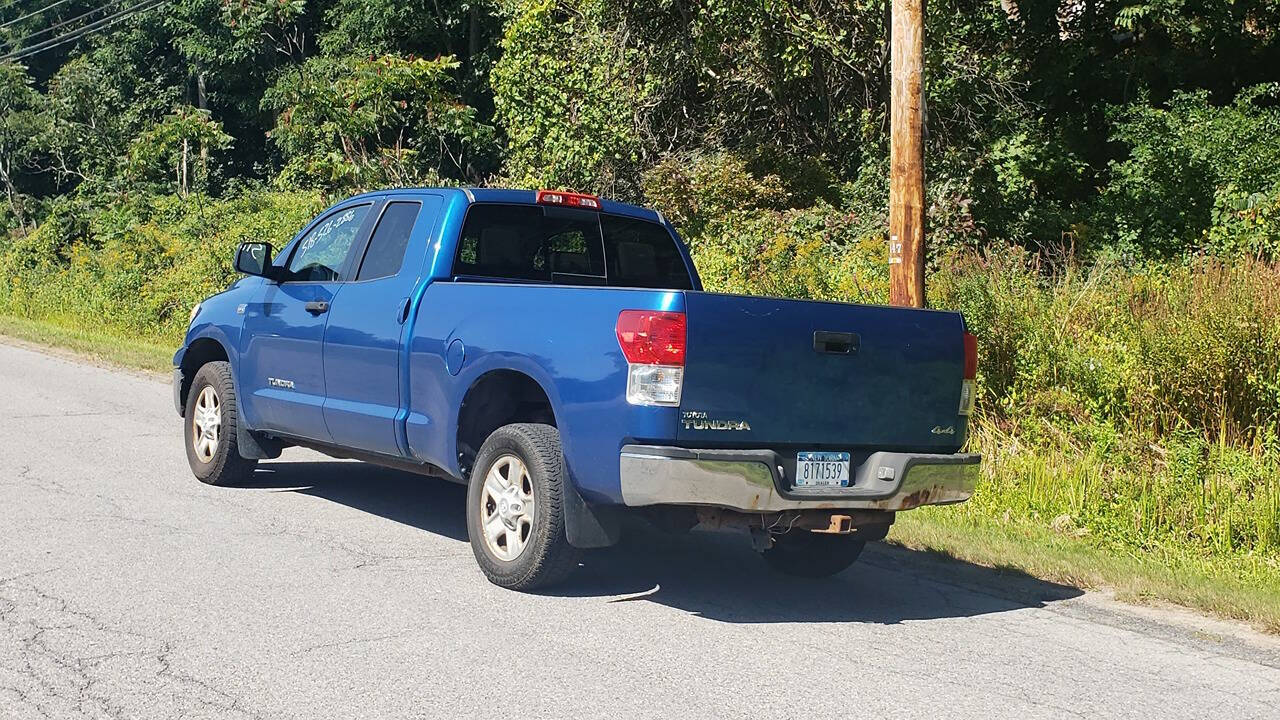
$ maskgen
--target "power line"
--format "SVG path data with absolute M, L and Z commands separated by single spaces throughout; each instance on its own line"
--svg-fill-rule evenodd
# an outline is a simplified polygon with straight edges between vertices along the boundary
M 1 24 L 0 28 L 4 28 L 26 19 L 43 13 L 53 8 L 71 1 L 69 0 L 58 0 L 48 5 L 38 9 L 27 14 Z
M 92 9 L 80 15 L 61 21 L 50 26 L 17 39 L 5 44 L 8 48 L 17 43 L 24 43 L 29 40 L 52 32 L 62 27 L 107 10 L 109 8 L 122 2 L 124 0 L 110 0 L 101 6 Z
M 48 50 L 83 38 L 97 31 L 102 30 L 130 17 L 168 3 L 171 0 L 143 0 L 143 1 L 115 13 L 51 39 L 23 49 L 14 51 L 0 57 L 0 61 L 21 60 Z

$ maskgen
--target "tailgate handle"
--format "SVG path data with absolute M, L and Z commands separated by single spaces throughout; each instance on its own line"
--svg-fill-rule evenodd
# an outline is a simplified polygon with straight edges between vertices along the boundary
M 825 331 L 814 331 L 813 347 L 815 351 L 823 353 L 840 354 L 851 354 L 857 352 L 859 344 L 859 336 L 855 333 L 847 332 Z

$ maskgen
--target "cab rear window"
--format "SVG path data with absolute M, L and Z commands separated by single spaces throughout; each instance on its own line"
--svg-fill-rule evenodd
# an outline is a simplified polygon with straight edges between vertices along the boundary
M 454 276 L 561 284 L 604 285 L 664 289 L 692 289 L 691 278 L 673 237 L 662 225 L 642 220 L 562 207 L 496 204 L 475 204 L 468 211 L 454 265 Z

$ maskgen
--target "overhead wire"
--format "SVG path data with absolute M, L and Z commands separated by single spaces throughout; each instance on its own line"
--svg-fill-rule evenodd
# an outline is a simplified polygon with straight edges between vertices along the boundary
M 48 34 L 63 27 L 104 11 L 113 6 L 120 4 L 124 0 L 110 0 L 104 4 L 74 17 L 63 20 L 47 27 L 11 41 L 5 45 L 11 47 L 16 43 L 24 43 L 34 38 Z
M 10 26 L 21 21 L 41 14 L 53 8 L 71 1 L 69 0 L 57 0 L 57 1 L 31 12 L 9 21 L 0 24 L 0 29 Z
M 55 37 L 32 46 L 13 51 L 0 57 L 0 61 L 19 60 L 27 58 L 53 48 L 81 39 L 131 17 L 151 9 L 167 4 L 170 0 L 143 0 L 143 1 L 100 19 L 67 32 L 62 35 Z

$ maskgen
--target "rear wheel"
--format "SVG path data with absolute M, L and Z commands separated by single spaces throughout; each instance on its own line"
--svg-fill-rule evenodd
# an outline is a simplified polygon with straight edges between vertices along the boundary
M 576 568 L 580 552 L 566 541 L 563 496 L 567 481 L 557 428 L 546 424 L 521 423 L 503 426 L 488 437 L 478 454 L 469 483 L 467 506 L 468 535 L 478 564 L 488 579 L 499 586 L 517 590 L 531 590 L 561 581 Z
M 846 569 L 857 560 L 866 544 L 865 540 L 853 536 L 802 531 L 792 531 L 775 538 L 774 545 L 762 554 L 769 565 L 779 572 L 798 577 L 819 578 L 832 576 Z
M 245 480 L 252 472 L 257 460 L 244 459 L 239 453 L 236 440 L 239 419 L 229 363 L 222 361 L 206 363 L 194 376 L 188 396 L 185 412 L 185 445 L 189 464 L 196 478 L 210 485 L 225 485 Z

